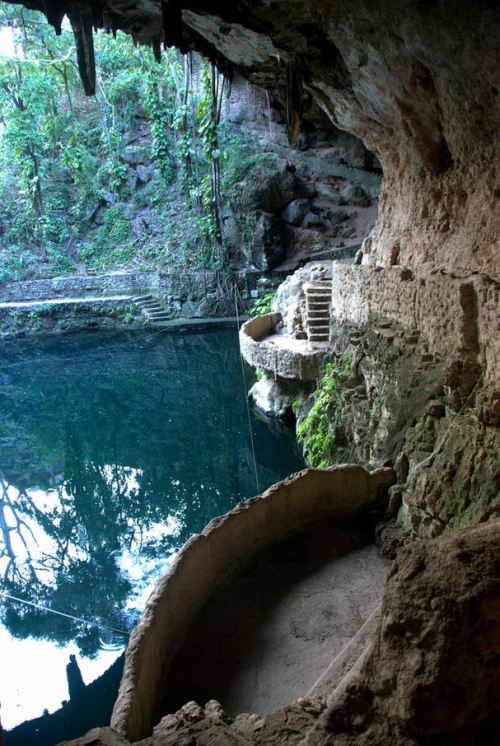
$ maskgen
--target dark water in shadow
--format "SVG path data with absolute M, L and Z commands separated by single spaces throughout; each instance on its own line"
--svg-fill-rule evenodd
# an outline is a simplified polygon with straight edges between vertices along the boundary
M 110 334 L 97 333 L 4 344 L 0 351 L 0 578 L 2 592 L 92 622 L 74 621 L 2 597 L 0 608 L 2 660 L 15 667 L 15 651 L 4 642 L 14 637 L 29 645 L 36 639 L 44 639 L 49 671 L 56 643 L 86 660 L 122 651 L 126 637 L 108 628 L 127 631 L 133 627 L 155 579 L 167 569 L 175 553 L 192 534 L 201 531 L 210 519 L 232 508 L 238 502 L 257 493 L 236 329 L 213 329 L 202 333 Z M 303 467 L 291 432 L 271 428 L 251 414 L 260 490 Z M 19 683 L 15 717 L 6 710 L 6 684 L 0 691 L 5 726 L 35 715 L 28 706 L 33 696 Z M 48 689 L 35 707 L 53 709 Z M 53 694 L 60 701 L 68 692 Z

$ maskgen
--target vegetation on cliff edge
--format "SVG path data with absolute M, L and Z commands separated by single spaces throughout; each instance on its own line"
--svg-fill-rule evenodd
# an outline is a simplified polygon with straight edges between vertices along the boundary
M 0 282 L 69 273 L 92 267 L 98 271 L 125 266 L 155 268 L 175 265 L 180 269 L 226 269 L 231 262 L 223 234 L 220 206 L 222 192 L 237 199 L 236 178 L 259 157 L 254 145 L 220 124 L 221 103 L 227 84 L 213 68 L 199 58 L 183 57 L 171 49 L 163 53 L 158 64 L 149 48 L 135 48 L 130 38 L 118 32 L 116 40 L 104 33 L 96 34 L 97 92 L 95 98 L 85 98 L 78 76 L 73 37 L 68 28 L 57 38 L 41 14 L 14 7 L 1 6 L 0 21 L 4 49 L 0 53 Z
M 335 462 L 335 456 L 338 449 L 344 444 L 341 426 L 341 392 L 342 386 L 349 374 L 351 366 L 351 356 L 347 353 L 326 364 L 323 375 L 312 397 L 313 403 L 308 413 L 298 417 L 297 426 L 297 438 L 303 449 L 304 456 L 311 467 L 318 468 L 325 468 Z

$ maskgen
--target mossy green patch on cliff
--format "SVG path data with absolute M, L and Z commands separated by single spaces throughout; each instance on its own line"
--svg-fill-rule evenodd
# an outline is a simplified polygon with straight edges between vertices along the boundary
M 351 366 L 351 355 L 346 351 L 343 355 L 326 364 L 324 373 L 313 396 L 313 404 L 306 417 L 299 417 L 297 424 L 297 438 L 303 449 L 304 456 L 310 465 L 315 468 L 325 468 L 333 462 L 336 451 L 343 440 L 340 427 L 342 403 L 341 398 L 342 385 L 348 376 Z

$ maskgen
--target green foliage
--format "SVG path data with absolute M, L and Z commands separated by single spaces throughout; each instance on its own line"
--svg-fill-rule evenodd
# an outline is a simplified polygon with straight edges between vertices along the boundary
M 315 468 L 325 468 L 333 462 L 336 451 L 342 440 L 341 429 L 341 392 L 342 386 L 349 373 L 351 365 L 351 357 L 347 352 L 344 356 L 326 365 L 324 373 L 313 396 L 313 404 L 307 415 L 299 420 L 297 424 L 297 438 L 303 449 L 304 456 L 310 465 Z
M 276 163 L 278 158 L 275 154 L 263 152 L 256 137 L 247 133 L 244 138 L 240 133 L 235 133 L 225 126 L 222 126 L 220 136 L 223 148 L 221 157 L 224 164 L 223 177 L 224 194 L 236 210 L 239 206 L 241 192 L 240 185 L 243 180 L 251 179 L 252 172 L 256 169 L 265 166 L 272 168 Z
M 258 316 L 266 314 L 271 313 L 272 309 L 272 303 L 275 296 L 275 292 L 266 292 L 261 296 L 257 299 L 254 302 L 249 310 L 249 314 L 252 316 Z
M 105 212 L 103 225 L 96 230 L 93 242 L 86 245 L 80 253 L 80 258 L 88 264 L 102 270 L 125 263 L 133 258 L 135 251 L 131 239 L 131 230 L 129 221 L 125 218 L 122 208 L 118 206 L 112 206 Z
M 159 65 L 147 47 L 134 48 L 131 38 L 118 32 L 116 39 L 100 32 L 94 36 L 98 83 L 96 98 L 84 97 L 75 64 L 74 38 L 66 25 L 58 38 L 38 13 L 3 4 L 0 8 L 0 25 L 12 28 L 17 53 L 12 59 L 0 57 L 0 107 L 3 121 L 0 130 L 0 281 L 75 272 L 80 260 L 102 270 L 126 262 L 164 265 L 167 260 L 182 269 L 228 270 L 229 262 L 220 219 L 220 202 L 238 206 L 238 184 L 257 166 L 275 157 L 259 154 L 259 143 L 236 136 L 218 122 L 224 85 L 216 71 L 201 61 L 195 61 L 196 74 L 192 75 L 191 62 L 172 49 L 164 51 Z M 138 210 L 154 208 L 155 224 L 164 228 L 166 250 L 147 246 L 148 235 L 141 236 L 141 249 L 131 240 L 130 229 L 114 211 L 114 205 L 128 201 Z M 144 157 L 151 166 L 149 182 L 135 187 L 137 176 L 127 150 L 134 147 L 134 128 L 141 132 L 143 150 L 146 135 L 151 145 Z M 96 229 L 93 220 L 98 210 L 108 215 L 105 225 Z M 21 266 L 16 266 L 13 255 L 20 257 Z M 244 232 L 250 241 L 251 231 Z

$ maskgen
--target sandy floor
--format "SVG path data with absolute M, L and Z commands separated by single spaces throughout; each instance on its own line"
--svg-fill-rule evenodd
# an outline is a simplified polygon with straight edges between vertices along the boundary
M 276 543 L 217 592 L 195 622 L 185 645 L 179 652 L 169 686 L 165 711 L 175 710 L 178 705 L 193 699 L 202 704 L 212 698 L 219 700 L 230 715 L 234 716 L 241 712 L 256 712 L 262 714 L 306 694 L 323 672 L 359 629 L 380 601 L 389 564 L 377 552 L 364 530 L 346 531 L 324 522 L 287 540 Z

